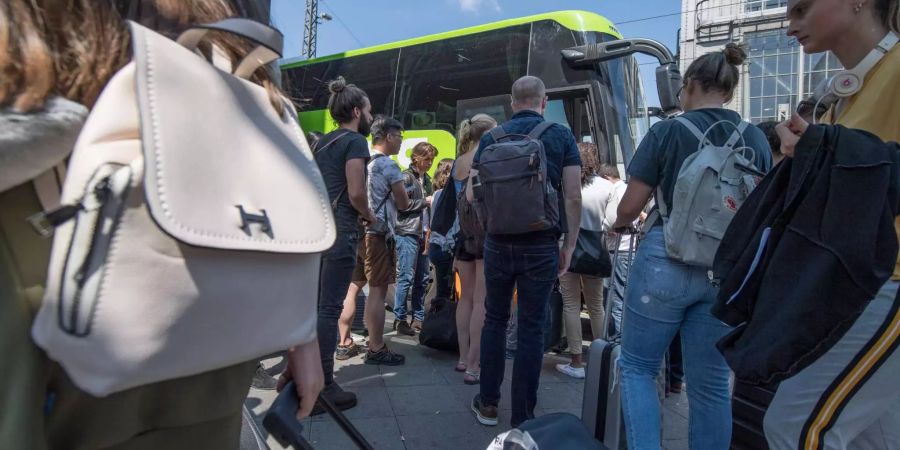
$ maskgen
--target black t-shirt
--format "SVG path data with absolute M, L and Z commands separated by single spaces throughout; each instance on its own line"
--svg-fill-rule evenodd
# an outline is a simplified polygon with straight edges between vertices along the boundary
M 339 232 L 353 232 L 358 230 L 358 213 L 351 205 L 347 191 L 347 183 L 345 167 L 347 161 L 358 158 L 368 160 L 370 156 L 368 142 L 361 134 L 343 129 L 338 129 L 327 134 L 320 139 L 316 149 L 314 149 L 316 161 L 322 174 L 332 205 L 337 197 L 338 199 L 335 214 L 336 227 Z

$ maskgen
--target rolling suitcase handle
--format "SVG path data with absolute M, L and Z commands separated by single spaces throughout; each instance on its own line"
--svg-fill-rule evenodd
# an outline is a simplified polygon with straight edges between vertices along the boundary
M 312 446 L 303 436 L 303 425 L 296 419 L 296 414 L 299 407 L 299 399 L 296 393 L 294 382 L 290 381 L 282 390 L 269 410 L 263 420 L 263 424 L 267 431 L 283 446 L 291 446 L 296 449 L 303 450 L 313 450 Z M 365 438 L 346 417 L 330 400 L 320 395 L 317 402 L 337 423 L 360 450 L 375 450 Z

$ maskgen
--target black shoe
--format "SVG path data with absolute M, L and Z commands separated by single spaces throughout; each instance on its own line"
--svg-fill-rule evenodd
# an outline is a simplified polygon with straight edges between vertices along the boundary
M 251 382 L 251 386 L 256 389 L 265 390 L 275 390 L 277 385 L 277 380 L 268 374 L 268 373 L 262 364 L 258 364 L 254 375 Z
M 405 356 L 392 352 L 385 343 L 382 349 L 376 352 L 369 350 L 366 351 L 365 362 L 366 364 L 381 365 L 394 366 L 403 365 L 405 362 Z
M 410 336 L 415 336 L 415 331 L 406 320 L 395 320 L 393 326 L 394 330 L 396 330 L 398 334 Z
M 357 397 L 355 393 L 344 391 L 337 383 L 333 383 L 324 387 L 320 395 L 325 396 L 341 411 L 353 408 L 357 405 Z M 310 415 L 319 415 L 326 412 L 317 401 Z

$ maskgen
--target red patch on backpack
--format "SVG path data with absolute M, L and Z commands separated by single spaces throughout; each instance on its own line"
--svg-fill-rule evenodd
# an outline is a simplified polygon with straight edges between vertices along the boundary
M 724 206 L 729 210 L 733 212 L 737 212 L 738 206 L 737 202 L 734 198 L 730 196 L 726 196 L 725 198 L 724 196 L 723 202 Z

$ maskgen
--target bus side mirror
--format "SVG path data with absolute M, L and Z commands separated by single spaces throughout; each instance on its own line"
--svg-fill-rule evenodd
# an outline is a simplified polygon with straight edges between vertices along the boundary
M 681 105 L 678 95 L 682 85 L 682 77 L 675 63 L 673 62 L 668 64 L 662 65 L 656 68 L 656 85 L 662 114 L 669 116 L 681 111 Z
M 673 55 L 667 47 L 658 41 L 647 39 L 625 39 L 568 48 L 561 51 L 562 56 L 571 66 L 592 66 L 598 63 L 638 53 L 645 54 L 656 57 L 660 64 L 656 69 L 656 79 L 657 89 L 660 101 L 660 108 L 666 116 L 671 115 L 681 111 L 680 102 L 677 95 L 682 83 L 682 79 Z

